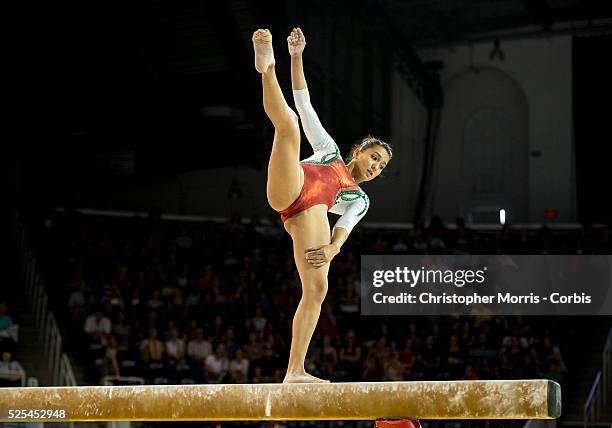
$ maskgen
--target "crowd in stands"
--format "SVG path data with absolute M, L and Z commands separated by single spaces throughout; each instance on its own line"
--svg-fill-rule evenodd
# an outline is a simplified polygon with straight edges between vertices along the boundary
M 284 377 L 290 342 L 291 320 L 301 293 L 288 235 L 275 217 L 266 222 L 254 217 L 244 223 L 237 214 L 224 222 L 185 223 L 131 218 L 107 218 L 57 212 L 46 220 L 37 248 L 46 267 L 46 277 L 57 307 L 64 308 L 63 326 L 72 340 L 71 346 L 84 355 L 88 382 L 103 383 L 107 376 L 144 379 L 147 383 L 234 383 L 281 382 Z M 480 316 L 364 317 L 360 315 L 359 283 L 361 254 L 393 253 L 402 254 L 558 254 L 611 253 L 608 227 L 558 233 L 545 228 L 533 231 L 505 228 L 498 231 L 476 231 L 468 229 L 460 218 L 454 228 L 448 230 L 438 218 L 426 227 L 404 230 L 377 231 L 358 226 L 331 265 L 328 294 L 307 356 L 306 371 L 334 381 L 547 378 L 562 382 L 571 368 L 571 358 L 567 359 L 572 332 L 571 320 L 563 317 Z

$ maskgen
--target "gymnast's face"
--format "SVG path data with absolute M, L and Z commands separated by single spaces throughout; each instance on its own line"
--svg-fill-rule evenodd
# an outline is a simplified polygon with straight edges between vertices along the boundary
M 379 145 L 376 145 L 360 151 L 355 155 L 354 159 L 356 170 L 355 178 L 357 178 L 359 182 L 370 181 L 379 176 L 390 160 L 389 155 L 385 148 Z

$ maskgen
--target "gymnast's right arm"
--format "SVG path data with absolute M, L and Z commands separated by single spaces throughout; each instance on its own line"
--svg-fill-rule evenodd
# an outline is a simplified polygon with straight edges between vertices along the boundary
M 336 144 L 323 127 L 314 109 L 311 104 L 303 68 L 302 53 L 306 45 L 305 39 L 301 30 L 298 28 L 293 30 L 291 34 L 288 38 L 288 46 L 291 57 L 291 66 L 292 86 L 295 104 L 306 136 L 314 151 L 336 151 Z

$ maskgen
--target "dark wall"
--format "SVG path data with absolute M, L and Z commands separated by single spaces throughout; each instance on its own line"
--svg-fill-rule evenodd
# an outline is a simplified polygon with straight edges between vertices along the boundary
M 609 55 L 612 50 L 612 34 L 603 36 L 574 37 L 573 61 L 574 81 L 574 114 L 578 209 L 579 221 L 584 222 L 612 220 L 612 198 L 610 198 L 610 168 L 612 161 L 612 64 L 609 60 Z

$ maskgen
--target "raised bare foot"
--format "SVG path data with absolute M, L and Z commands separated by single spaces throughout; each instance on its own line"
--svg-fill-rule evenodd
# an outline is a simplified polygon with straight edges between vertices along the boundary
M 269 30 L 265 29 L 259 29 L 254 32 L 252 39 L 255 53 L 255 68 L 260 73 L 265 73 L 269 67 L 275 64 L 272 42 L 272 36 Z
M 321 379 L 306 373 L 300 374 L 287 374 L 284 379 L 282 383 L 330 383 L 330 381 L 328 380 Z

